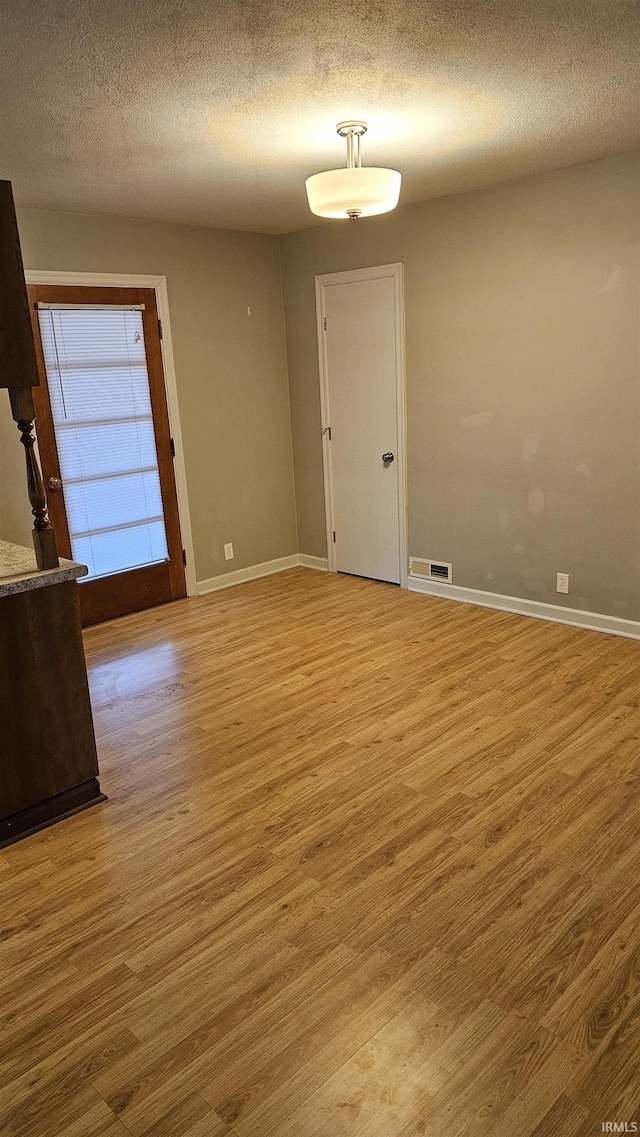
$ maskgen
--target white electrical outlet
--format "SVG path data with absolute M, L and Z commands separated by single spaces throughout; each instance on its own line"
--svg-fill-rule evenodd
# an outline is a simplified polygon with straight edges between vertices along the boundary
M 224 545 L 224 549 L 225 559 L 228 560 L 234 559 L 233 547 L 232 543 L 228 543 Z
M 557 573 L 557 593 L 565 594 L 569 594 L 569 574 L 563 573 Z

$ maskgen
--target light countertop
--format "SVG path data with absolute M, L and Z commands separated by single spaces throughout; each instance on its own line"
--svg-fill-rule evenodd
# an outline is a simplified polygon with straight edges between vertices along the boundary
M 62 559 L 58 568 L 42 571 L 38 570 L 34 551 L 28 548 L 0 541 L 0 598 L 78 578 L 87 575 L 88 569 L 84 566 L 74 562 Z

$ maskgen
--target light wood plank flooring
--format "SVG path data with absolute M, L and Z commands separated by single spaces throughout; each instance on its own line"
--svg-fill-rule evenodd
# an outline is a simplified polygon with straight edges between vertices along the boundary
M 1 1133 L 6 1137 L 453 1137 L 581 1137 L 602 1132 L 602 1121 L 640 1121 L 640 643 L 401 592 L 393 586 L 300 569 L 90 629 L 86 637 L 104 788 L 110 801 L 0 852 Z

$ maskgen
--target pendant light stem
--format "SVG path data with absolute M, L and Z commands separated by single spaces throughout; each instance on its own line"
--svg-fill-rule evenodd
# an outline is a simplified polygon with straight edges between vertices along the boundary
M 338 134 L 346 139 L 347 147 L 347 169 L 362 168 L 361 142 L 361 138 L 367 129 L 367 124 L 361 121 L 353 120 L 343 122 L 338 124 L 336 129 Z

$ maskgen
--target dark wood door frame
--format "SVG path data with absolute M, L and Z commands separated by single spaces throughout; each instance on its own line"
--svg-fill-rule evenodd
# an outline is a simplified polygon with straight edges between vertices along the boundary
M 128 571 L 85 583 L 80 588 L 82 623 L 86 625 L 187 596 L 171 437 L 155 289 L 90 285 L 42 284 L 28 286 L 30 305 L 41 382 L 36 394 L 36 428 L 45 481 L 61 476 L 39 330 L 36 303 L 144 305 L 142 316 L 148 375 L 169 562 Z M 50 513 L 61 556 L 72 558 L 62 489 L 50 494 Z

